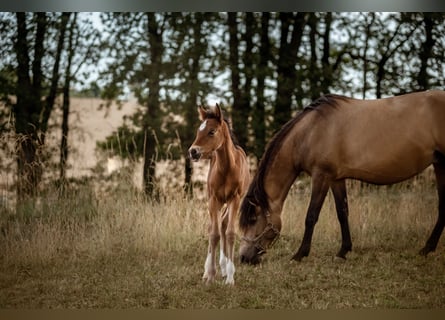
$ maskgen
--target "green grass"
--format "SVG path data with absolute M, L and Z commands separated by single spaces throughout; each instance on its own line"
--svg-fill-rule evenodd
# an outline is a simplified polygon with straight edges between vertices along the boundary
M 69 193 L 60 200 L 49 194 L 16 214 L 6 210 L 2 210 L 0 224 L 0 308 L 193 308 L 197 309 L 246 308 L 330 309 L 345 308 L 445 308 L 445 260 L 444 239 L 440 240 L 438 250 L 426 258 L 417 254 L 424 244 L 436 220 L 437 195 L 430 181 L 417 180 L 395 187 L 360 187 L 356 184 L 350 184 L 350 220 L 353 243 L 353 250 L 345 261 L 334 258 L 340 244 L 340 233 L 332 197 L 328 197 L 315 230 L 310 256 L 299 263 L 289 260 L 300 244 L 309 194 L 307 181 L 300 187 L 292 189 L 283 212 L 283 229 L 281 238 L 265 256 L 262 264 L 254 267 L 236 263 L 235 286 L 225 286 L 220 277 L 213 285 L 204 285 L 201 280 L 207 247 L 206 225 L 208 220 L 205 201 L 183 199 L 178 193 L 169 195 L 159 204 L 148 203 L 136 192 L 120 184 L 119 190 L 105 193 L 97 191 L 88 183 Z

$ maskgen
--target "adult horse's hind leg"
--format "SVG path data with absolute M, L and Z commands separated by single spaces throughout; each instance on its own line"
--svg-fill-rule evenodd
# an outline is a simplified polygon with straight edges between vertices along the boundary
M 439 240 L 443 230 L 445 226 L 445 157 L 442 155 L 440 155 L 437 163 L 433 164 L 435 172 L 439 202 L 438 207 L 438 218 L 435 226 L 431 234 L 431 235 L 427 241 L 425 246 L 419 253 L 426 256 L 430 252 L 435 251 Z
M 338 219 L 340 224 L 342 237 L 342 244 L 337 256 L 346 259 L 346 254 L 352 250 L 352 244 L 349 227 L 348 218 L 348 204 L 346 188 L 345 180 L 341 180 L 339 181 L 335 181 L 331 186 L 332 191 L 334 196 L 337 214 Z

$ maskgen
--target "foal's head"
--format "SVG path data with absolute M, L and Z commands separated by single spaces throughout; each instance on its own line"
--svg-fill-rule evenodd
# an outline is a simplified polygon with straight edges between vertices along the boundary
M 227 124 L 223 116 L 220 106 L 216 103 L 216 107 L 208 110 L 201 106 L 198 109 L 199 117 L 202 122 L 197 131 L 197 134 L 195 139 L 188 151 L 190 157 L 193 161 L 197 161 L 202 158 L 210 158 L 213 152 L 221 147 L 226 139 L 231 137 L 228 129 Z

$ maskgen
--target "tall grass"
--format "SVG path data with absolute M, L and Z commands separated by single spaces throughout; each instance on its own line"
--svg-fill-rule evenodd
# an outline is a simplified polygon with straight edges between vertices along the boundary
M 345 262 L 332 260 L 340 245 L 340 230 L 332 197 L 328 196 L 315 229 L 311 255 L 301 263 L 290 262 L 290 258 L 299 246 L 304 229 L 304 220 L 310 194 L 310 181 L 306 178 L 292 188 L 283 211 L 283 229 L 281 238 L 268 253 L 260 266 L 254 267 L 236 264 L 235 287 L 231 288 L 218 283 L 206 287 L 201 281 L 207 243 L 207 228 L 208 218 L 206 201 L 185 198 L 180 192 L 170 192 L 158 202 L 150 202 L 133 186 L 131 176 L 117 175 L 117 186 L 104 191 L 93 180 L 69 188 L 61 197 L 58 189 L 49 190 L 39 199 L 26 204 L 17 212 L 3 210 L 0 219 L 0 307 L 51 308 L 105 307 L 194 308 L 333 308 L 368 307 L 445 307 L 445 281 L 443 277 L 445 266 L 444 239 L 440 243 L 437 252 L 424 259 L 417 256 L 417 252 L 424 244 L 436 220 L 437 197 L 431 177 L 427 171 L 421 178 L 393 187 L 374 187 L 349 182 L 350 222 L 354 250 Z
M 62 251 L 74 258 L 84 254 L 89 255 L 124 254 L 128 251 L 145 252 L 156 255 L 173 250 L 181 250 L 198 235 L 203 233 L 206 219 L 204 203 L 192 204 L 183 197 L 168 197 L 159 202 L 149 202 L 129 181 L 125 181 L 127 188 L 120 188 L 118 194 L 113 192 L 102 194 L 99 198 L 95 193 L 94 186 L 88 183 L 66 191 L 62 197 L 58 197 L 58 191 L 48 192 L 41 199 L 22 204 L 16 213 L 4 213 L 1 218 L 3 263 L 28 263 L 49 261 L 59 258 Z

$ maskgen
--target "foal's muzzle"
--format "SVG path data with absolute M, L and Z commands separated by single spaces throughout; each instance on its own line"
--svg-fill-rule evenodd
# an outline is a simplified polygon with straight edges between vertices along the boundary
M 202 154 L 201 153 L 199 148 L 195 147 L 191 147 L 189 150 L 189 158 L 193 161 L 198 161 L 200 159 Z

